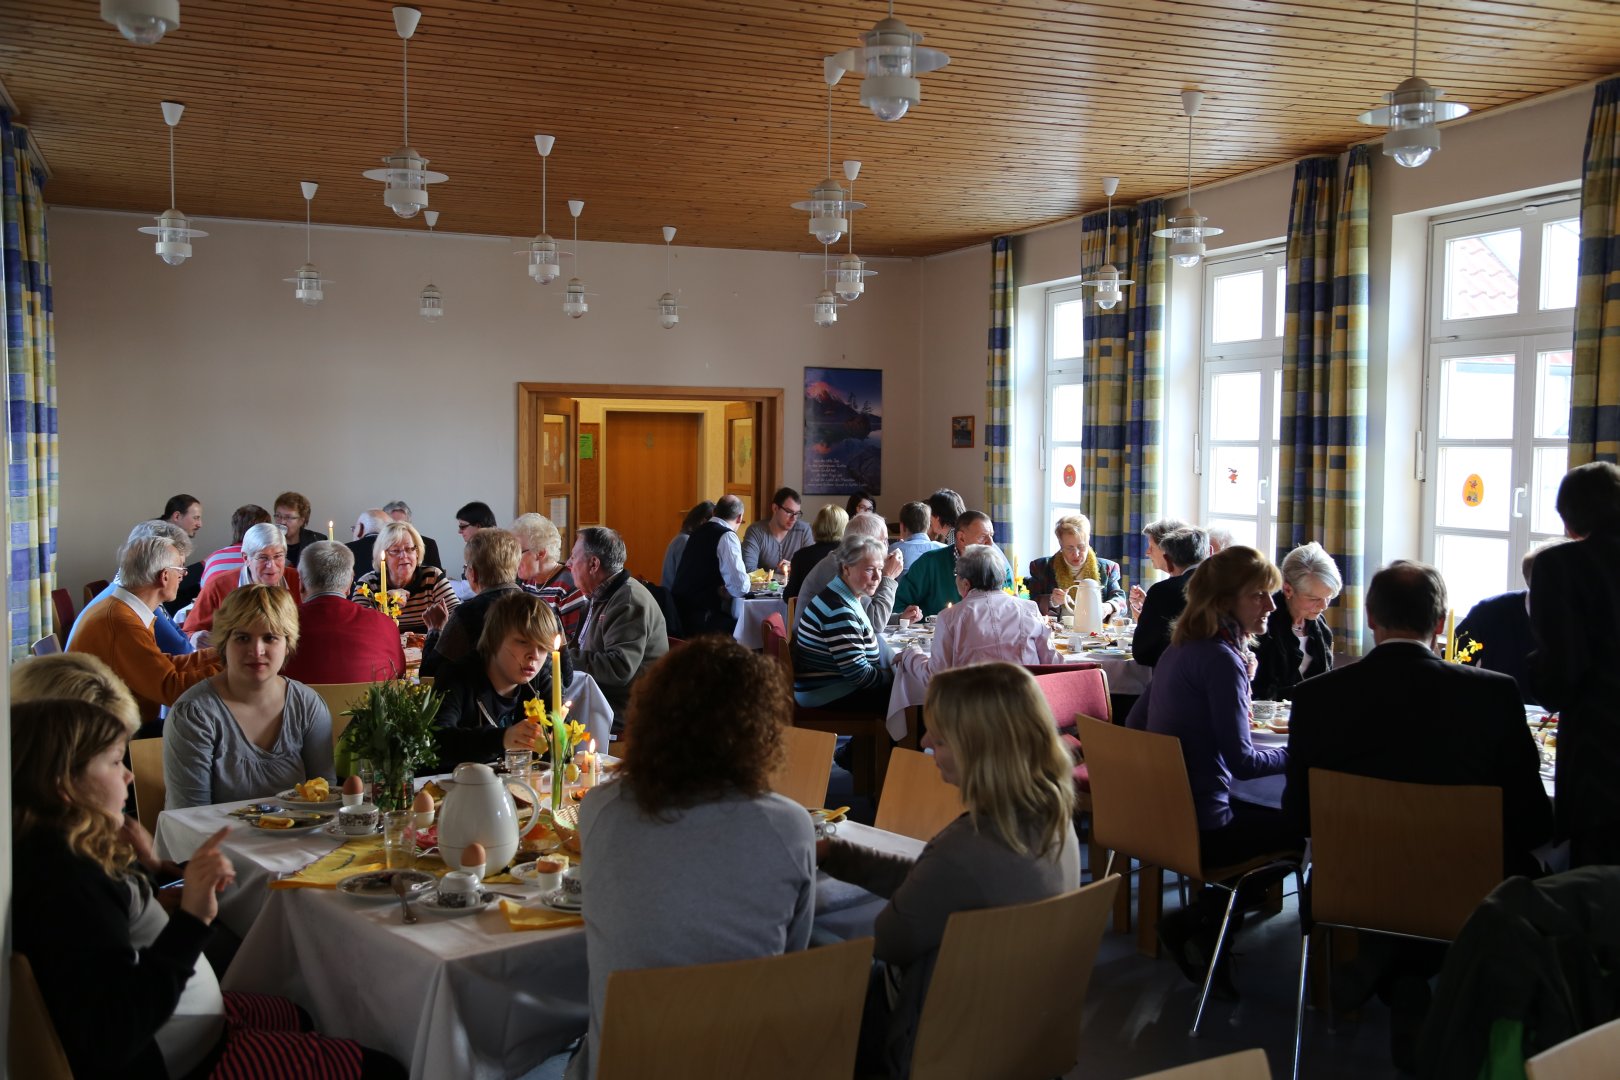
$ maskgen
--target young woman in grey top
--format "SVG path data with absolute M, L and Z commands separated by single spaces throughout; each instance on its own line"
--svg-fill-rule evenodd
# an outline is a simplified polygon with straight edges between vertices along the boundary
M 1032 676 L 1022 667 L 998 661 L 940 672 L 931 679 L 924 709 L 932 728 L 923 741 L 945 781 L 958 787 L 967 811 L 937 834 L 914 863 L 835 839 L 817 844 L 819 863 L 830 875 L 862 886 L 890 900 L 876 920 L 874 954 L 879 962 L 863 1023 L 858 1071 L 884 1071 L 893 1076 L 909 1075 L 911 1050 L 937 951 L 952 912 L 1033 902 L 1076 889 L 1080 883 L 1079 847 L 1072 823 L 1073 800 L 1071 767 L 1046 702 Z
M 321 698 L 307 686 L 279 675 L 298 638 L 298 609 L 285 589 L 249 584 L 232 591 L 215 615 L 212 633 L 224 663 L 224 672 L 192 687 L 170 708 L 164 740 L 164 768 L 167 809 L 264 798 L 318 775 L 335 781 L 330 712 Z
M 588 1038 L 567 1068 L 569 1078 L 593 1077 L 603 1044 L 602 1024 L 609 975 L 618 970 L 695 965 L 776 955 L 808 947 L 814 911 L 814 831 L 805 808 L 768 790 L 769 775 L 781 752 L 781 729 L 791 720 L 787 681 L 777 663 L 748 651 L 729 637 L 701 637 L 664 657 L 635 684 L 627 717 L 629 745 L 618 781 L 592 790 L 581 807 L 580 838 L 590 857 L 581 863 L 591 1008 Z

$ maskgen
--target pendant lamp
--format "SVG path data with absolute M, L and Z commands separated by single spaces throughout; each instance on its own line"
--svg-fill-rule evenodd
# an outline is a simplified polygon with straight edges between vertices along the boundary
M 859 101 L 881 121 L 898 121 L 921 99 L 921 85 L 917 75 L 942 68 L 949 63 L 949 56 L 941 51 L 919 46 L 923 35 L 912 32 L 903 22 L 894 17 L 893 4 L 890 0 L 888 15 L 861 38 L 862 46 L 836 54 L 826 60 L 829 64 L 864 75 Z
M 1119 271 L 1111 260 L 1111 244 L 1114 231 L 1111 208 L 1112 197 L 1117 190 L 1119 179 L 1115 177 L 1103 177 L 1103 187 L 1108 201 L 1105 231 L 1105 263 L 1096 273 L 1095 277 L 1081 281 L 1082 285 L 1096 288 L 1095 296 L 1098 307 L 1103 310 L 1109 310 L 1116 306 L 1122 298 L 1121 286 L 1134 284 L 1134 280 L 1121 278 Z
M 578 276 L 574 276 L 567 283 L 563 310 L 570 318 L 579 319 L 588 312 L 587 294 L 582 279 Z M 583 200 L 568 200 L 568 206 L 573 220 L 576 274 L 581 267 L 582 261 L 578 238 L 578 220 L 584 205 Z
M 677 232 L 675 227 L 665 225 L 661 230 L 666 248 L 666 290 L 659 298 L 657 303 L 660 325 L 666 329 L 672 329 L 678 324 L 680 305 L 672 288 L 671 259 L 670 246 Z
M 1471 110 L 1466 104 L 1440 101 L 1446 92 L 1433 87 L 1417 75 L 1417 57 L 1420 0 L 1414 0 L 1411 57 L 1411 75 L 1386 96 L 1387 106 L 1363 112 L 1358 118 L 1359 123 L 1389 128 L 1383 142 L 1383 152 L 1404 167 L 1415 168 L 1424 164 L 1441 145 L 1441 136 L 1436 123 L 1465 116 Z
M 387 168 L 370 170 L 363 173 L 364 178 L 385 183 L 384 202 L 400 218 L 411 218 L 428 206 L 429 199 L 426 185 L 447 181 L 447 174 L 426 170 L 428 161 L 409 146 L 408 44 L 420 21 L 421 12 L 414 8 L 396 5 L 392 10 L 397 33 L 402 40 L 403 102 L 403 141 L 400 147 L 382 159 Z
M 179 123 L 185 108 L 183 104 L 172 102 L 161 102 L 164 120 L 169 129 L 169 151 L 170 207 L 157 217 L 158 225 L 139 228 L 140 233 L 157 236 L 155 251 L 170 266 L 180 265 L 193 254 L 190 239 L 208 236 L 206 232 L 191 228 L 188 220 L 175 206 L 175 173 L 174 130 Z
M 1168 253 L 1178 266 L 1189 268 L 1198 265 L 1204 255 L 1206 238 L 1221 234 L 1224 230 L 1206 225 L 1207 219 L 1198 213 L 1192 205 L 1192 142 L 1193 120 L 1201 106 L 1203 94 L 1195 89 L 1181 92 L 1182 105 L 1188 121 L 1187 154 L 1187 197 L 1182 209 L 1167 220 L 1167 228 L 1155 231 L 1154 236 L 1169 238 Z
M 824 77 L 828 87 L 827 104 L 827 167 L 826 178 L 810 191 L 811 199 L 792 203 L 792 209 L 809 212 L 808 232 L 824 247 L 837 242 L 849 227 L 848 214 L 864 208 L 864 204 L 854 201 L 832 174 L 832 89 L 841 78 L 844 70 L 833 66 L 830 60 L 824 63 Z
M 439 215 L 439 211 L 427 210 L 423 216 L 430 232 L 429 249 L 429 282 L 422 291 L 419 298 L 419 312 L 422 318 L 432 321 L 440 318 L 444 314 L 442 293 L 432 282 L 432 237 Z
M 855 255 L 853 247 L 853 221 L 851 221 L 848 231 L 849 250 L 847 254 L 830 273 L 831 278 L 830 285 L 839 298 L 847 302 L 853 302 L 864 294 L 865 278 L 876 275 L 876 271 L 866 270 L 864 261 Z M 853 198 L 854 184 L 862 163 L 858 160 L 845 160 L 843 164 L 844 173 L 850 184 L 850 193 Z
M 100 0 L 101 19 L 116 26 L 126 40 L 139 45 L 155 44 L 170 30 L 178 28 L 180 24 L 180 6 L 178 0 Z
M 309 306 L 316 306 L 323 298 L 323 284 L 331 283 L 330 279 L 323 279 L 311 260 L 312 201 L 318 189 L 318 183 L 305 181 L 300 186 L 306 205 L 306 260 L 293 277 L 283 280 L 295 285 L 294 295 L 296 299 Z
M 547 230 L 547 188 L 546 165 L 555 142 L 555 135 L 538 134 L 534 137 L 536 147 L 542 159 L 542 231 L 516 254 L 527 255 L 529 276 L 537 283 L 543 285 L 548 284 L 560 276 L 560 258 L 562 253 L 554 239 Z

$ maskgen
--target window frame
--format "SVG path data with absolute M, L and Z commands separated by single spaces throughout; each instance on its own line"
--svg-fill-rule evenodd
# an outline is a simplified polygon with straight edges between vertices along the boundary
M 1040 461 L 1042 520 L 1053 523 L 1064 512 L 1083 513 L 1083 473 L 1078 468 L 1073 501 L 1059 502 L 1053 498 L 1054 476 L 1054 449 L 1060 448 L 1082 451 L 1082 440 L 1057 440 L 1053 433 L 1058 429 L 1056 421 L 1057 387 L 1072 385 L 1081 386 L 1084 395 L 1084 368 L 1089 339 L 1086 335 L 1082 318 L 1081 347 L 1077 355 L 1056 357 L 1056 310 L 1060 305 L 1075 302 L 1088 305 L 1092 299 L 1078 282 L 1047 287 L 1045 294 L 1045 331 L 1042 351 L 1043 409 L 1040 443 Z M 1090 316 L 1090 308 L 1083 308 L 1084 316 Z M 1082 412 L 1081 425 L 1083 432 L 1084 420 Z

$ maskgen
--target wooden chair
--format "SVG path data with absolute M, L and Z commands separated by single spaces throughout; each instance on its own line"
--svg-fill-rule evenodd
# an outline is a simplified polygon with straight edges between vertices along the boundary
M 335 744 L 352 719 L 346 713 L 351 706 L 366 695 L 372 683 L 368 682 L 333 684 L 310 684 L 310 688 L 318 694 L 328 706 L 332 722 L 332 737 Z
M 61 644 L 56 633 L 52 632 L 36 640 L 31 647 L 32 655 L 38 657 L 62 652 Z
M 1528 1080 L 1584 1080 L 1613 1074 L 1620 1059 L 1620 1020 L 1614 1020 L 1573 1037 L 1527 1060 L 1524 1065 Z
M 166 801 L 166 786 L 163 757 L 163 738 L 133 739 L 129 744 L 129 754 L 133 775 L 137 816 L 141 824 L 150 832 L 155 834 L 157 818 L 164 808 Z
M 949 917 L 918 1028 L 910 1075 L 915 1080 L 994 1076 L 1006 1080 L 1042 1079 L 1066 1074 L 1077 1060 L 1080 1040 L 1079 1019 L 1097 950 L 1120 879 L 1112 878 L 1063 895 L 1023 905 L 957 912 Z
M 875 819 L 875 828 L 926 841 L 931 839 L 965 810 L 959 789 L 943 780 L 930 755 L 915 750 L 895 749 L 891 756 Z
M 10 988 L 8 1064 L 10 1076 L 34 1080 L 73 1080 L 71 1068 L 26 956 L 13 952 L 9 965 Z
M 1269 852 L 1233 866 L 1213 866 L 1202 863 L 1196 811 L 1179 740 L 1174 737 L 1130 729 L 1081 716 L 1076 725 L 1090 765 L 1094 840 L 1110 851 L 1105 874 L 1111 872 L 1116 854 L 1139 859 L 1143 873 L 1138 890 L 1138 934 L 1150 937 L 1156 934 L 1163 868 L 1229 892 L 1225 914 L 1212 952 L 1189 1034 L 1197 1036 L 1215 971 L 1226 943 L 1239 888 L 1252 875 L 1285 867 L 1301 876 L 1299 851 Z
M 1271 1074 L 1265 1051 L 1259 1047 L 1138 1077 L 1137 1080 L 1270 1080 Z
M 893 744 L 885 726 L 885 716 L 875 713 L 860 713 L 795 705 L 793 726 L 851 737 L 851 771 L 854 789 L 858 792 L 875 796 L 881 788 Z M 763 651 L 784 666 L 791 686 L 792 662 L 782 615 L 776 612 L 765 619 L 761 628 Z
M 75 614 L 69 591 L 63 587 L 52 590 L 51 597 L 56 631 L 62 641 L 66 643 L 75 618 Z
M 87 607 L 110 583 L 107 579 L 99 579 L 86 584 L 83 588 L 83 607 Z
M 871 963 L 872 938 L 865 938 L 773 957 L 700 966 L 616 971 L 608 977 L 598 1080 L 637 1080 L 654 1075 L 663 1080 L 709 1080 L 716 1075 L 767 1076 L 777 1080 L 847 1080 L 851 1076 Z
M 1311 926 L 1344 928 L 1442 943 L 1453 940 L 1480 902 L 1503 880 L 1502 795 L 1500 788 L 1402 783 L 1313 768 L 1309 772 L 1312 857 L 1310 872 L 1310 925 L 1303 925 L 1296 1021 L 1293 1077 L 1299 1074 Z
M 830 781 L 833 754 L 836 748 L 836 737 L 832 733 L 796 728 L 788 728 L 783 731 L 784 752 L 781 762 L 769 779 L 770 790 L 789 798 L 809 809 L 823 808 Z

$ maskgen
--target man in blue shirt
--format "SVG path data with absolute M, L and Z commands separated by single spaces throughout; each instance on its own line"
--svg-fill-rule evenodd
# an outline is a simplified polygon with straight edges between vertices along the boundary
M 899 515 L 902 539 L 891 545 L 891 550 L 898 550 L 903 557 L 904 570 L 908 570 L 917 557 L 929 551 L 941 548 L 944 544 L 931 539 L 928 534 L 931 513 L 928 504 L 921 502 L 911 502 L 904 505 Z

